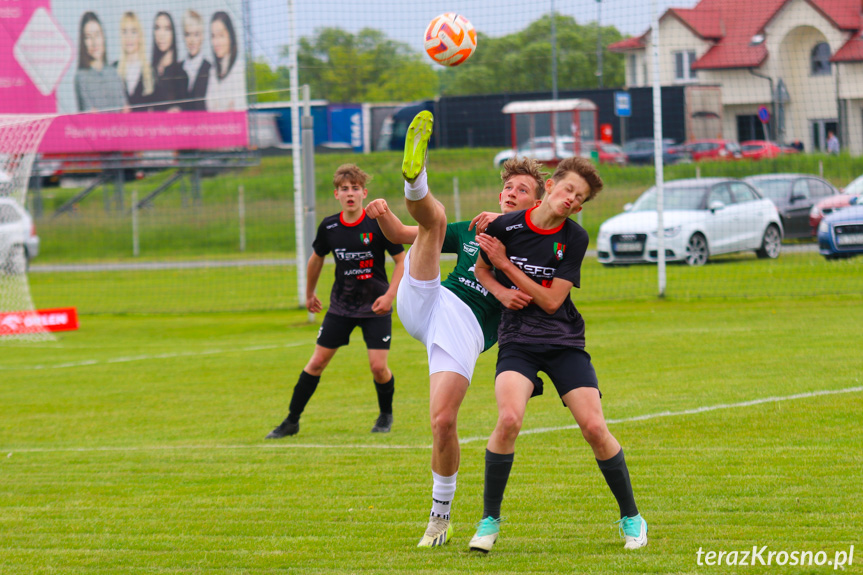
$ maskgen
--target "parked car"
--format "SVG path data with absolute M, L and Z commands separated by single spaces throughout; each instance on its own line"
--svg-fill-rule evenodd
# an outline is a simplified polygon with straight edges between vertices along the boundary
M 759 258 L 777 258 L 781 253 L 782 226 L 776 207 L 770 200 L 761 197 L 753 187 L 740 180 L 728 178 L 699 178 L 666 182 L 663 188 L 663 225 L 665 260 L 670 261 L 681 261 L 693 266 L 703 265 L 710 257 L 721 254 L 751 250 L 755 250 Z M 625 207 L 626 212 L 612 217 L 600 226 L 597 243 L 598 262 L 608 265 L 657 262 L 658 256 L 657 192 L 653 186 L 641 195 L 635 203 Z
M 845 187 L 840 194 L 825 198 L 815 203 L 812 207 L 809 214 L 809 223 L 811 231 L 813 237 L 817 235 L 817 230 L 822 218 L 832 213 L 840 210 L 851 205 L 863 205 L 863 176 L 859 176 Z
M 809 221 L 810 212 L 814 204 L 824 198 L 836 195 L 841 192 L 827 181 L 816 176 L 807 174 L 779 173 L 777 174 L 766 174 L 748 177 L 743 180 L 756 187 L 763 196 L 772 200 L 776 205 L 781 217 L 786 238 L 802 238 L 811 237 Z
M 655 154 L 654 145 L 655 140 L 651 138 L 638 138 L 627 141 L 623 146 L 623 150 L 627 155 L 630 164 L 644 164 L 653 165 Z M 691 156 L 686 152 L 675 146 L 674 140 L 670 139 L 663 139 L 662 143 L 663 155 L 663 163 L 667 165 L 692 161 Z
M 764 140 L 752 140 L 741 142 L 740 146 L 743 158 L 755 160 L 768 159 L 776 158 L 784 153 L 781 147 L 775 143 Z
M 18 202 L 8 197 L 0 197 L 0 273 L 23 273 L 28 265 L 30 260 L 39 254 L 39 239 L 31 216 Z
M 733 160 L 742 158 L 742 152 L 739 144 L 733 141 L 720 139 L 706 139 L 702 140 L 696 140 L 674 147 L 675 151 L 679 151 L 690 155 L 693 161 L 722 160 Z
M 836 259 L 854 256 L 863 253 L 863 205 L 856 205 L 831 214 L 822 219 L 818 228 L 818 237 L 819 252 L 827 259 Z
M 515 150 L 511 149 L 499 152 L 494 159 L 494 166 L 499 167 L 507 160 L 516 156 L 533 158 L 543 163 L 554 165 L 561 159 L 572 156 L 574 152 L 574 138 L 570 136 L 556 136 L 556 150 L 551 136 L 543 136 L 530 139 Z M 581 143 L 580 156 L 590 157 L 592 151 L 598 151 L 599 164 L 610 164 L 623 165 L 627 163 L 627 156 L 619 146 L 602 142 L 587 141 Z

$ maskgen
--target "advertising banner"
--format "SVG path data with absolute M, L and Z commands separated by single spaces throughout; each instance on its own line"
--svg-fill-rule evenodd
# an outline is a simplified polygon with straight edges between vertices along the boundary
M 0 336 L 10 336 L 47 331 L 53 332 L 78 330 L 78 321 L 76 308 L 57 308 L 44 310 L 13 312 L 0 312 Z
M 83 153 L 125 151 L 227 148 L 248 146 L 242 0 L 161 0 L 154 2 L 103 0 L 0 0 L 0 114 L 58 114 L 41 143 L 41 153 Z

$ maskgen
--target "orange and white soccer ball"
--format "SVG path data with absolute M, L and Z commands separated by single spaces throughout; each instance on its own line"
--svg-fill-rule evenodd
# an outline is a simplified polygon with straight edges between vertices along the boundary
M 446 66 L 456 66 L 467 60 L 477 48 L 477 39 L 476 32 L 472 24 L 463 16 L 459 14 L 448 12 L 433 18 L 426 30 L 425 35 L 424 46 L 427 53 L 436 63 Z

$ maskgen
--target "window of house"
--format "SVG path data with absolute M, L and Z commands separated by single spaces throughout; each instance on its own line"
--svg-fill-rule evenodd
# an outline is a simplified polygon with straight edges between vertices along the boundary
M 811 76 L 831 75 L 831 65 L 829 60 L 831 56 L 830 46 L 824 42 L 818 44 L 812 49 L 810 58 L 811 70 Z
M 675 80 L 681 82 L 692 81 L 696 79 L 696 70 L 692 69 L 692 67 L 696 60 L 696 56 L 694 51 L 683 51 L 674 53 L 675 61 Z

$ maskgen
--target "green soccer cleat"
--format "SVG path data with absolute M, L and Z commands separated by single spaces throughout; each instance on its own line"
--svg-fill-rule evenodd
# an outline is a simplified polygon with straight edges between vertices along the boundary
M 453 534 L 453 528 L 449 519 L 445 519 L 437 516 L 431 516 L 425 533 L 417 546 L 420 547 L 429 547 L 442 546 L 450 540 Z
M 402 171 L 404 179 L 409 182 L 413 183 L 422 171 L 425 165 L 429 141 L 431 136 L 434 121 L 432 113 L 425 111 L 421 111 L 413 119 L 406 134 Z
M 486 517 L 477 524 L 477 531 L 469 543 L 469 549 L 487 553 L 491 550 L 499 535 L 501 519 L 497 519 L 490 517 Z
M 625 538 L 625 544 L 624 548 L 629 550 L 636 549 L 646 546 L 648 541 L 647 536 L 648 526 L 646 522 L 639 514 L 633 517 L 625 517 L 616 522 L 618 524 L 620 534 Z

